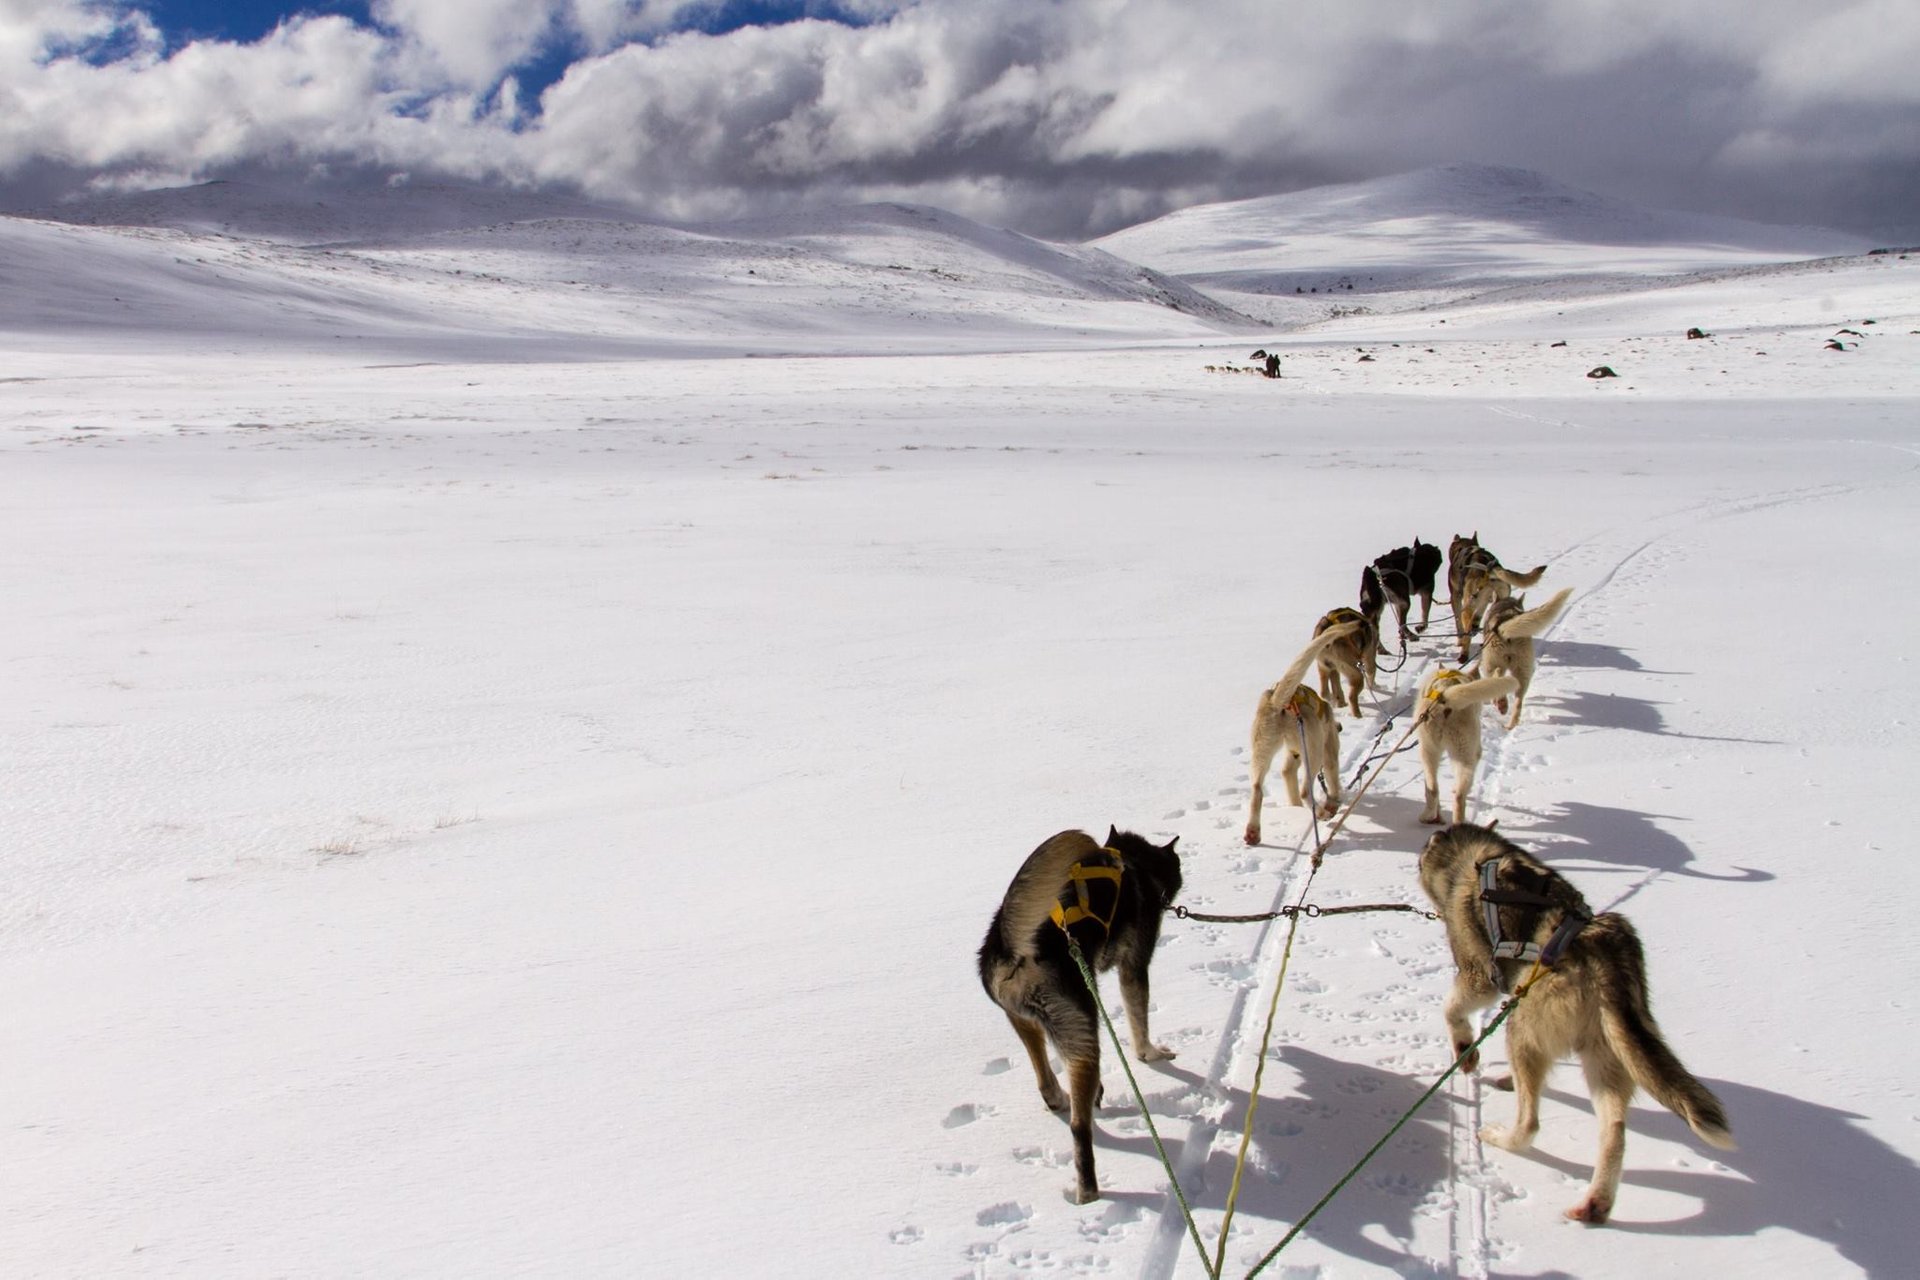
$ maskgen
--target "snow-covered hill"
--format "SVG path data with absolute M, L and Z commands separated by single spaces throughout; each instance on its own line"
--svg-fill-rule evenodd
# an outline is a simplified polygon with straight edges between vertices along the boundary
M 1091 248 L 1049 244 L 933 209 L 893 205 L 830 209 L 774 220 L 676 227 L 637 221 L 603 205 L 516 193 L 474 193 L 462 188 L 374 190 L 361 199 L 234 184 L 211 185 L 62 207 L 68 223 L 0 218 L 0 329 L 43 336 L 164 332 L 186 343 L 348 344 L 430 355 L 461 349 L 547 358 L 651 353 L 720 354 L 841 350 L 974 350 L 1112 340 L 1212 337 L 1253 323 L 1185 284 Z
M 1602 282 L 1861 253 L 1874 246 L 1857 236 L 1822 229 L 1780 227 L 1709 215 L 1653 210 L 1562 184 L 1536 172 L 1488 165 L 1450 165 L 1368 181 L 1185 209 L 1090 242 L 1117 255 L 1158 268 L 1244 307 L 1250 294 L 1312 299 L 1279 314 L 1292 318 L 1325 313 L 1329 305 L 1395 311 L 1514 283 L 1557 279 L 1576 291 Z

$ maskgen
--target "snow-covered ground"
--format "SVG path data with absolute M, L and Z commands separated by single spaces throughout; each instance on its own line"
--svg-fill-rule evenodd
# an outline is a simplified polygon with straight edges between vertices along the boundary
M 1645 1097 L 1634 1108 L 1615 1224 L 1593 1231 L 1560 1219 L 1589 1172 L 1596 1134 L 1577 1067 L 1557 1071 L 1535 1154 L 1482 1149 L 1474 1128 L 1509 1116 L 1512 1098 L 1461 1079 L 1433 1100 L 1264 1275 L 1906 1275 L 1905 1207 L 1920 1198 L 1909 855 L 1892 816 L 1914 769 L 1913 611 L 1892 575 L 1920 534 L 1920 264 L 1889 254 L 1779 267 L 1747 262 L 1557 291 L 1551 262 L 1511 293 L 1275 334 L 1075 284 L 1056 314 L 1036 308 L 1056 259 L 948 225 L 937 243 L 986 255 L 908 295 L 850 300 L 829 262 L 873 265 L 912 217 L 868 211 L 886 230 L 780 231 L 811 279 L 763 311 L 723 273 L 681 280 L 687 332 L 627 309 L 596 332 L 567 308 L 549 225 L 495 230 L 482 283 L 447 229 L 348 249 L 339 290 L 319 259 L 298 287 L 277 241 L 0 221 L 0 557 L 13 621 L 0 645 L 1 986 L 10 994 L 0 1050 L 0 1274 L 27 1276 L 1202 1275 L 1113 1054 L 1096 1139 L 1104 1199 L 1068 1204 L 1070 1143 L 973 973 L 973 952 L 1014 868 L 1041 839 L 1066 827 L 1180 836 L 1190 907 L 1267 911 L 1301 892 L 1307 819 L 1270 796 L 1263 847 L 1242 846 L 1252 702 L 1379 551 L 1466 531 L 1573 592 L 1516 731 L 1494 725 L 1474 806 L 1643 933 L 1660 1020 L 1678 1053 L 1725 1101 L 1741 1150 L 1713 1152 Z M 1242 1275 L 1445 1068 L 1448 959 L 1439 926 L 1411 915 L 1306 920 L 1286 978 L 1225 1274 Z M 1209 1245 L 1217 1234 L 1283 932 L 1170 920 L 1154 974 L 1154 1028 L 1180 1055 L 1138 1074 Z M 1315 903 L 1417 901 L 1418 767 L 1392 759 L 1311 887 Z M 1436 634 L 1345 729 L 1348 778 L 1440 651 Z M 1280 381 L 1206 371 L 1277 348 Z M 758 345 L 825 310 L 811 344 Z M 816 357 L 685 358 L 732 349 L 818 350 Z M 150 287 L 115 309 L 115 270 Z

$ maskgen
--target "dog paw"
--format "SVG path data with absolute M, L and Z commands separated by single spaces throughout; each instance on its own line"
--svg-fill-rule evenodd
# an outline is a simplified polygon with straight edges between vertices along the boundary
M 1067 1197 L 1070 1202 L 1077 1205 L 1083 1205 L 1091 1203 L 1099 1199 L 1099 1192 L 1097 1186 L 1082 1186 L 1075 1187 L 1067 1192 Z
M 1512 1152 L 1526 1152 L 1532 1145 L 1532 1135 L 1522 1136 L 1509 1127 L 1499 1126 L 1485 1126 L 1479 1130 L 1478 1136 L 1483 1143 Z
M 1418 819 L 1420 823 L 1431 825 L 1438 825 L 1442 823 L 1442 817 L 1437 813 L 1429 814 L 1423 813 Z
M 1468 1043 L 1454 1043 L 1453 1050 L 1459 1062 L 1459 1068 L 1464 1072 L 1471 1073 L 1477 1070 L 1480 1062 L 1480 1055 L 1477 1049 L 1469 1050 Z
M 1503 1074 L 1484 1078 L 1482 1083 L 1495 1090 L 1505 1092 L 1512 1092 L 1515 1088 L 1513 1075 L 1509 1074 Z
M 1256 826 L 1249 826 L 1244 833 L 1243 839 L 1245 844 L 1249 846 L 1255 846 L 1259 844 L 1261 839 L 1261 829 Z
M 1332 818 L 1338 811 L 1339 805 L 1337 799 L 1331 799 L 1324 802 L 1318 809 L 1319 816 L 1323 818 Z
M 1568 1219 L 1592 1226 L 1604 1225 L 1609 1221 L 1611 1210 L 1611 1202 L 1605 1202 L 1594 1196 L 1590 1195 L 1580 1203 L 1563 1211 Z
M 1174 1059 L 1177 1055 L 1176 1051 L 1150 1043 L 1143 1046 L 1136 1047 L 1136 1055 L 1139 1061 L 1146 1062 L 1153 1062 Z

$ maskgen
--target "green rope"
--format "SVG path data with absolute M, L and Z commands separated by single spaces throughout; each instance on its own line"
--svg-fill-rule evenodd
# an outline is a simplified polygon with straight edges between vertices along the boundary
M 1461 1064 L 1481 1046 L 1501 1024 L 1531 985 L 1530 981 L 1516 991 L 1502 1006 L 1480 1035 L 1362 1157 L 1359 1161 L 1326 1192 L 1286 1234 L 1247 1274 L 1246 1280 L 1250 1280 L 1268 1265 L 1307 1225 L 1362 1169 L 1460 1068 Z
M 1277 1012 L 1277 1005 L 1285 982 L 1300 914 L 1296 912 L 1292 915 L 1269 1008 L 1244 1121 L 1242 1133 L 1219 1235 L 1212 1273 L 1216 1278 L 1222 1274 L 1229 1230 L 1235 1212 L 1262 1084 L 1271 1035 Z
M 1132 1088 L 1175 1197 L 1181 1208 L 1192 1240 L 1199 1253 L 1202 1264 L 1211 1280 L 1218 1280 L 1218 1270 L 1208 1265 L 1208 1259 L 1192 1210 L 1176 1177 L 1170 1159 L 1154 1124 L 1147 1102 L 1130 1065 L 1111 1018 L 1100 996 L 1095 977 L 1072 933 L 1063 929 L 1069 950 L 1092 996 L 1114 1047 L 1116 1055 Z

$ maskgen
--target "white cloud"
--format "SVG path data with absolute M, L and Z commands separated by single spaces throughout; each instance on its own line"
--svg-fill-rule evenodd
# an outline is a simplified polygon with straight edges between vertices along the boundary
M 199 43 L 162 57 L 139 8 L 83 0 L 0 0 L 0 173 L 38 162 L 92 170 L 202 171 L 243 160 L 342 161 L 570 184 L 679 216 L 755 208 L 791 198 L 913 198 L 1058 234 L 1148 215 L 1177 202 L 1242 195 L 1459 159 L 1513 163 L 1631 198 L 1768 217 L 1860 219 L 1859 192 L 1911 222 L 1920 184 L 1920 7 L 1907 0 L 1838 0 L 1817 9 L 1792 0 L 1590 0 L 1542 5 L 1520 0 L 1314 0 L 1278 7 L 1264 0 L 859 0 L 870 26 L 811 20 L 708 37 L 670 29 L 712 9 L 709 0 L 376 0 L 374 28 L 335 18 L 298 18 L 256 44 Z M 504 81 L 516 66 L 556 46 L 588 51 L 535 107 Z M 1847 207 L 1823 205 L 1827 189 L 1849 192 Z

